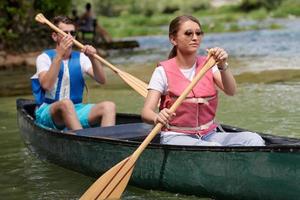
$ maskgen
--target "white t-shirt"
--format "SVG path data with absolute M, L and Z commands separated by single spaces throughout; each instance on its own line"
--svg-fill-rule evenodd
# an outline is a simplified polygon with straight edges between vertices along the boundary
M 44 71 L 48 71 L 52 62 L 50 58 L 46 53 L 41 53 L 37 58 L 36 62 L 37 72 L 37 76 L 40 72 Z M 84 74 L 92 67 L 92 65 L 90 60 L 84 53 L 80 53 L 80 63 L 83 75 Z M 67 63 L 68 65 L 68 61 L 70 60 L 63 60 L 65 67 Z
M 63 60 L 64 68 L 63 78 L 62 79 L 60 91 L 60 95 L 59 99 L 70 99 L 70 84 L 69 69 L 68 62 L 69 64 L 69 59 L 65 60 Z M 37 71 L 33 78 L 38 78 L 39 73 L 49 70 L 52 62 L 50 58 L 46 53 L 42 53 L 37 57 L 36 64 Z M 92 66 L 92 64 L 90 60 L 84 53 L 80 53 L 80 62 L 82 74 L 85 75 Z M 52 90 L 46 92 L 45 96 L 46 98 L 55 99 L 55 96 L 57 88 L 58 78 L 57 78 L 56 82 Z
M 164 68 L 161 66 L 157 66 L 159 67 L 156 67 L 153 73 L 150 81 L 148 85 L 148 89 L 152 89 L 158 91 L 162 94 L 166 94 L 167 90 L 168 87 L 166 74 Z M 185 69 L 180 69 L 180 70 L 187 79 L 191 80 L 194 78 L 196 70 L 196 62 L 191 68 Z M 217 70 L 218 72 L 218 68 L 216 65 L 211 69 L 214 74 Z

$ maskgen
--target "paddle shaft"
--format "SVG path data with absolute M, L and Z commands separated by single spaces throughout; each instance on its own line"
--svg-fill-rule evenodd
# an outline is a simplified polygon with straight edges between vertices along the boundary
M 93 54 L 93 57 L 101 62 L 107 66 L 116 73 L 127 83 L 140 94 L 144 97 L 148 96 L 147 95 L 147 85 L 146 83 L 127 73 L 122 71 L 104 59 L 98 55 L 97 54 Z M 35 19 L 41 23 L 45 23 L 46 24 L 56 32 L 64 36 L 68 35 L 67 34 L 52 23 L 41 14 L 38 14 Z M 74 38 L 73 37 L 73 41 L 75 45 L 81 49 L 84 48 L 84 45 L 82 44 Z

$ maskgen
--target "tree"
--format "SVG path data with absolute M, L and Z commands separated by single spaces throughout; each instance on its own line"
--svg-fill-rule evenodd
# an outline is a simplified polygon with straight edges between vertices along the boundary
M 66 15 L 71 7 L 71 0 L 62 0 L 58 1 L 46 0 L 8 0 L 4 1 L 0 1 L 0 50 L 13 51 L 27 51 L 33 49 L 39 49 L 50 44 L 49 30 L 45 27 L 43 27 L 37 24 L 34 19 L 35 15 L 40 12 L 44 13 L 46 17 L 51 18 L 58 14 L 62 14 Z
M 240 8 L 244 11 L 249 11 L 261 8 L 267 8 L 265 9 L 270 10 L 276 8 L 281 4 L 282 0 L 242 0 L 241 5 L 240 3 Z

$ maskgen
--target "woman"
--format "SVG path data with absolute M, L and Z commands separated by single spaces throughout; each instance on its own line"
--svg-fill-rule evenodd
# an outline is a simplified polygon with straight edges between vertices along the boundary
M 175 18 L 170 24 L 169 29 L 169 38 L 173 46 L 168 60 L 159 63 L 153 74 L 148 87 L 148 92 L 142 112 L 142 117 L 145 122 L 154 124 L 161 123 L 165 125 L 161 133 L 161 142 L 164 144 L 187 145 L 228 146 L 264 146 L 264 141 L 258 134 L 249 132 L 232 133 L 220 132 L 216 132 L 217 125 L 214 120 L 217 108 L 218 100 L 218 93 L 216 86 L 226 94 L 232 96 L 236 93 L 236 83 L 234 78 L 228 67 L 227 61 L 228 55 L 224 49 L 216 47 L 209 50 L 211 54 L 217 62 L 216 66 L 209 70 L 193 89 L 189 95 L 177 109 L 175 113 L 171 113 L 169 109 L 202 66 L 205 61 L 205 57 L 196 55 L 203 37 L 203 33 L 200 22 L 195 17 L 184 15 Z M 160 100 L 160 113 L 155 113 L 155 111 Z

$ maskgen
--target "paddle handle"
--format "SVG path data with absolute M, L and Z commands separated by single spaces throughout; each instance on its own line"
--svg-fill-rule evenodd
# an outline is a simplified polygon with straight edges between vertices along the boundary
M 44 16 L 44 15 L 40 13 L 38 14 L 37 14 L 35 18 L 36 20 L 37 21 L 41 23 L 46 24 L 56 32 L 64 36 L 68 35 L 67 34 L 52 23 L 45 17 Z M 110 68 L 116 73 L 119 73 L 120 71 L 120 70 L 104 59 L 98 55 L 97 54 L 93 54 L 94 59 L 95 58 Z M 73 37 L 73 41 L 75 45 L 81 49 L 84 48 L 84 45 L 78 41 L 74 38 Z
M 169 110 L 172 112 L 175 112 L 176 110 L 187 96 L 198 82 L 205 74 L 209 69 L 213 67 L 216 63 L 215 59 L 211 56 L 209 55 L 207 58 L 205 63 L 203 67 L 202 68 L 193 79 L 190 84 L 189 84 L 178 98 L 174 103 Z M 162 128 L 164 125 L 161 123 L 159 123 L 155 125 L 155 126 L 143 142 L 136 151 L 132 154 L 131 159 L 132 160 L 136 161 L 139 156 L 143 151 L 156 135 Z

